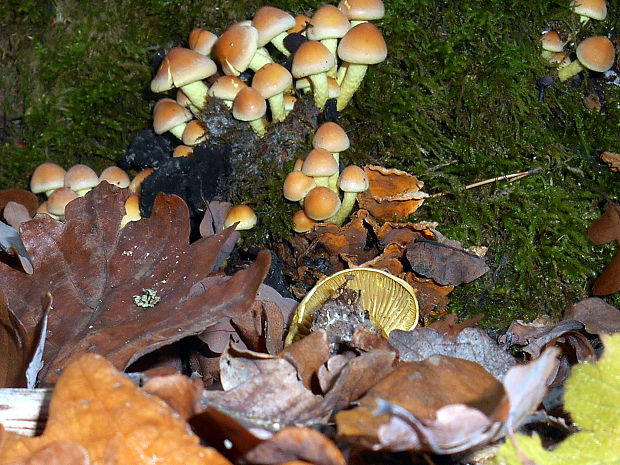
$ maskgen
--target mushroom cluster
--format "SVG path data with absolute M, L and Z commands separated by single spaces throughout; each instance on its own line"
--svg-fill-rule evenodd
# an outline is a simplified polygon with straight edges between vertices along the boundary
M 333 122 L 326 122 L 319 127 L 313 136 L 313 148 L 303 159 L 299 159 L 295 165 L 294 170 L 288 174 L 284 182 L 283 191 L 284 196 L 287 200 L 300 203 L 302 207 L 293 217 L 293 228 L 295 232 L 302 233 L 310 230 L 319 222 L 342 224 L 350 214 L 355 204 L 357 194 L 366 191 L 369 185 L 368 177 L 363 169 L 354 165 L 347 166 L 340 173 L 339 154 L 350 147 L 349 139 L 342 127 Z M 342 192 L 342 200 L 338 193 Z
M 360 85 L 369 65 L 380 63 L 387 57 L 386 44 L 378 28 L 368 21 L 382 19 L 385 11 L 382 0 L 342 0 L 338 6 L 324 5 L 317 10 L 311 18 L 301 14 L 295 17 L 283 10 L 269 6 L 260 7 L 251 20 L 241 21 L 230 26 L 219 36 L 201 28 L 196 28 L 189 34 L 188 47 L 174 47 L 165 55 L 151 83 L 151 91 L 158 93 L 176 91 L 175 98 L 165 97 L 157 102 L 153 111 L 153 127 L 158 135 L 169 131 L 189 147 L 205 141 L 208 135 L 203 125 L 196 118 L 204 110 L 209 98 L 221 99 L 230 110 L 234 118 L 248 123 L 259 136 L 264 135 L 269 124 L 281 123 L 295 106 L 295 91 L 301 89 L 312 94 L 313 103 L 321 110 L 329 98 L 337 98 L 336 106 L 339 111 L 345 108 Z
M 597 72 L 605 72 L 613 66 L 615 59 L 615 49 L 609 38 L 602 36 L 594 36 L 586 38 L 578 42 L 575 51 L 575 59 L 571 61 L 571 53 L 565 49 L 565 45 L 570 42 L 577 42 L 575 38 L 563 38 L 557 30 L 547 30 L 541 36 L 542 56 L 558 67 L 558 78 L 562 81 L 566 81 L 585 69 Z M 606 19 L 607 13 L 606 0 L 574 0 L 571 5 L 572 11 L 580 16 L 580 25 L 584 25 L 591 19 L 602 21 Z M 579 36 L 579 29 L 575 35 Z

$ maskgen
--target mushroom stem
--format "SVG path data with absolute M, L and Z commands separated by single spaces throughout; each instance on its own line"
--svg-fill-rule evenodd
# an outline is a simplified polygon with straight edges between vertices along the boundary
M 581 64 L 579 60 L 576 60 L 561 68 L 558 73 L 559 80 L 563 82 L 569 79 L 580 72 L 586 68 Z
M 357 193 L 353 192 L 344 192 L 342 201 L 339 209 L 336 214 L 324 221 L 328 223 L 334 223 L 338 225 L 342 224 L 350 214 L 354 206 L 356 201 Z
M 314 101 L 315 106 L 322 110 L 328 98 L 328 88 L 327 73 L 319 73 L 308 76 L 311 81 Z
M 169 132 L 171 133 L 178 138 L 178 139 L 182 141 L 183 139 L 183 133 L 187 125 L 187 123 L 183 123 L 181 124 L 176 126 L 170 129 Z
M 330 52 L 334 57 L 338 57 L 337 53 L 338 39 L 334 38 L 324 39 L 320 41 Z M 337 64 L 335 64 L 331 69 L 327 71 L 327 75 L 335 78 L 337 75 Z
M 290 53 L 288 49 L 284 46 L 283 41 L 286 37 L 289 34 L 286 31 L 279 34 L 272 39 L 271 38 L 271 42 L 277 50 L 281 52 L 286 57 L 290 56 Z
M 249 122 L 249 123 L 254 132 L 260 136 L 264 136 L 266 132 L 266 127 L 265 123 L 264 118 L 260 118 Z
M 337 193 L 338 193 L 337 181 L 340 173 L 338 172 L 328 178 L 328 187 Z M 333 153 L 332 151 L 332 153 L 337 164 L 339 164 L 339 153 Z
M 337 110 L 341 111 L 347 106 L 356 90 L 358 89 L 365 75 L 368 65 L 363 64 L 348 63 L 346 74 L 341 85 L 341 93 L 337 100 Z
M 268 98 L 273 120 L 275 122 L 282 122 L 286 117 L 286 113 L 284 103 L 284 93 L 280 93 Z
M 345 62 L 341 64 L 341 65 L 338 69 L 337 73 L 336 80 L 339 86 L 341 86 L 346 74 L 348 66 L 348 63 Z
M 207 96 L 208 88 L 202 81 L 197 81 L 181 87 L 181 88 L 193 105 L 201 111 L 204 107 Z
M 274 62 L 273 60 L 265 48 L 259 48 L 254 55 L 248 67 L 254 71 L 258 71 L 261 68 L 266 64 Z

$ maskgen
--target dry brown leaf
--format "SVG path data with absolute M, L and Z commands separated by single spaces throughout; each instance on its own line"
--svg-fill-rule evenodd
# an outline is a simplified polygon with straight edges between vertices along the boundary
M 620 153 L 608 152 L 607 151 L 602 153 L 600 157 L 603 161 L 609 165 L 611 171 L 616 172 L 620 170 Z
M 186 420 L 194 414 L 195 406 L 201 395 L 203 387 L 202 382 L 198 379 L 191 380 L 187 376 L 177 373 L 172 375 L 158 376 L 148 379 L 142 388 L 145 393 L 159 397 L 182 418 Z
M 0 464 L 9 464 L 25 460 L 45 447 L 59 441 L 79 444 L 87 450 L 92 463 L 106 463 L 120 465 L 141 465 L 165 463 L 171 465 L 229 465 L 228 461 L 214 450 L 200 446 L 198 437 L 190 433 L 184 420 L 177 415 L 160 399 L 146 395 L 102 357 L 94 354 L 82 354 L 71 360 L 58 380 L 49 408 L 49 417 L 43 435 L 38 437 L 26 437 L 10 433 L 3 433 L 0 454 Z
M 179 197 L 161 194 L 157 197 L 151 217 L 130 223 L 121 230 L 120 224 L 128 191 L 103 183 L 84 196 L 68 204 L 65 223 L 58 222 L 46 215 L 39 215 L 21 226 L 21 235 L 34 264 L 35 272 L 29 276 L 0 262 L 0 284 L 6 292 L 10 307 L 29 331 L 37 320 L 38 300 L 48 291 L 53 295 L 55 304 L 50 314 L 41 380 L 52 383 L 68 359 L 76 352 L 94 351 L 105 355 L 118 369 L 123 369 L 142 355 L 189 335 L 199 333 L 223 317 L 242 314 L 250 308 L 258 287 L 270 267 L 270 254 L 261 253 L 253 266 L 237 273 L 224 284 L 194 287 L 209 275 L 220 258 L 221 246 L 231 234 L 231 230 L 189 244 L 190 223 L 187 207 Z
M 29 216 L 32 217 L 37 213 L 39 203 L 36 195 L 29 191 L 22 189 L 8 189 L 6 190 L 0 190 L 0 212 L 4 211 L 4 209 L 8 202 L 16 202 L 26 207 Z M 2 219 L 7 219 L 3 217 Z
M 388 221 L 397 221 L 410 215 L 418 209 L 428 195 L 420 190 L 424 184 L 414 176 L 398 169 L 388 169 L 380 166 L 368 165 L 364 168 L 369 180 L 369 189 L 365 192 L 358 194 L 357 200 L 360 208 L 367 210 L 376 218 Z
M 618 252 L 607 267 L 603 271 L 594 284 L 592 290 L 595 295 L 603 296 L 612 294 L 620 291 L 620 252 Z
M 588 235 L 592 242 L 598 245 L 605 244 L 613 241 L 620 242 L 620 205 L 616 204 L 612 202 L 608 202 L 608 207 L 601 217 L 590 226 L 588 230 Z M 605 269 L 595 282 L 593 288 L 594 295 L 608 295 L 620 291 L 620 252 L 618 252 L 610 264 Z
M 584 324 L 585 329 L 588 333 L 593 334 L 613 333 L 620 332 L 620 311 L 615 307 L 610 305 L 600 298 L 596 297 L 592 297 L 579 301 L 568 309 L 564 317 L 565 320 L 576 320 Z
M 453 314 L 449 314 L 432 323 L 428 327 L 445 335 L 450 338 L 455 338 L 463 329 L 476 326 L 478 322 L 484 318 L 485 314 L 478 314 L 462 322 L 458 323 L 457 315 Z
M 12 465 L 90 465 L 91 461 L 87 450 L 82 446 L 74 442 L 58 441 L 49 444 L 41 448 L 24 460 Z
M 420 310 L 420 318 L 427 325 L 430 319 L 441 316 L 448 311 L 449 300 L 448 295 L 454 290 L 454 286 L 450 285 L 446 286 L 441 286 L 431 279 L 421 278 L 416 275 L 412 272 L 406 272 L 403 277 L 415 290 Z
M 289 361 L 297 370 L 300 378 L 306 388 L 311 389 L 314 380 L 321 366 L 329 360 L 330 356 L 328 339 L 326 332 L 322 330 L 318 330 L 311 333 L 307 336 L 285 348 L 279 355 L 281 357 Z
M 12 201 L 8 201 L 3 210 L 2 210 L 4 218 L 7 224 L 18 230 L 21 223 L 28 221 L 32 218 L 26 206 L 20 203 Z

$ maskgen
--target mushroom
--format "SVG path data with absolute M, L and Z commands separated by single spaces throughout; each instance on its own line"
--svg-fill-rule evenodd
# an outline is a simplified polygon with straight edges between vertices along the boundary
M 207 134 L 204 125 L 198 120 L 193 120 L 188 122 L 183 132 L 182 137 L 183 144 L 189 146 L 193 146 L 203 142 L 207 139 Z
M 180 89 L 177 90 L 176 98 L 176 102 L 181 106 L 188 109 L 193 113 L 191 114 L 198 115 L 201 111 L 196 107 L 193 104 L 189 99 L 185 93 Z
M 299 210 L 294 214 L 292 219 L 293 223 L 293 230 L 298 233 L 303 233 L 312 230 L 317 223 L 318 222 L 308 217 L 304 210 Z
M 181 144 L 174 149 L 173 154 L 173 158 L 186 157 L 194 156 L 193 155 L 193 148 L 186 145 Z
M 66 171 L 60 166 L 51 162 L 45 162 L 36 167 L 32 175 L 30 183 L 30 189 L 34 194 L 45 193 L 48 198 L 51 195 L 53 191 L 64 186 L 64 178 Z
M 64 182 L 64 186 L 72 190 L 80 197 L 84 196 L 86 193 L 99 184 L 99 178 L 94 170 L 88 166 L 83 164 L 76 164 L 68 169 L 65 175 Z
M 178 138 L 182 140 L 182 135 L 188 122 L 193 118 L 192 113 L 187 109 L 178 104 L 175 100 L 168 98 L 164 98 L 155 103 L 153 110 L 153 129 L 156 134 L 162 134 L 168 131 Z
M 268 63 L 256 72 L 252 80 L 252 87 L 258 91 L 264 99 L 269 101 L 273 122 L 279 122 L 284 121 L 286 114 L 284 106 L 284 93 L 288 88 L 292 86 L 293 79 L 289 71 L 282 65 L 275 63 Z
M 306 196 L 316 185 L 315 178 L 308 176 L 300 171 L 291 171 L 286 177 L 283 186 L 283 194 L 286 199 L 295 202 L 301 202 Z
M 326 122 L 319 127 L 315 133 L 312 144 L 314 148 L 321 148 L 331 152 L 337 164 L 339 164 L 339 153 L 350 148 L 350 142 L 346 133 L 342 127 L 336 123 L 332 122 Z M 338 176 L 338 172 L 336 172 L 328 179 L 328 186 L 334 190 L 336 190 L 336 185 Z
M 589 69 L 596 72 L 604 72 L 608 70 L 613 66 L 615 57 L 615 50 L 611 41 L 607 38 L 603 36 L 594 36 L 584 40 L 577 45 L 576 53 L 577 59 L 559 70 L 558 75 L 560 81 L 565 81 L 580 72 L 585 68 Z
M 337 213 L 340 207 L 341 202 L 337 194 L 327 187 L 319 186 L 311 190 L 306 197 L 304 201 L 304 211 L 308 217 L 316 221 L 324 220 L 331 217 Z
M 224 222 L 224 228 L 227 228 L 236 223 L 235 230 L 248 230 L 253 228 L 257 223 L 257 217 L 252 208 L 246 205 L 236 205 L 229 210 Z
M 124 206 L 126 214 L 121 218 L 120 229 L 125 227 L 127 223 L 140 220 L 142 218 L 141 215 L 139 203 L 139 195 L 135 193 L 131 193 L 125 202 Z
M 174 87 L 182 89 L 192 103 L 199 109 L 203 109 L 207 95 L 208 87 L 201 81 L 217 72 L 217 66 L 210 58 L 192 50 L 180 47 L 175 47 L 170 50 L 164 58 L 154 78 L 151 82 L 151 90 L 156 93 L 164 92 Z
M 284 97 L 284 102 L 285 112 L 287 116 L 293 109 L 297 101 L 297 99 L 294 95 L 290 94 L 285 94 Z
M 105 180 L 107 182 L 120 188 L 128 188 L 130 184 L 130 179 L 128 175 L 124 170 L 117 166 L 109 166 L 103 170 L 98 179 L 99 183 Z
M 60 221 L 60 217 L 49 212 L 48 207 L 48 203 L 49 202 L 45 201 L 44 202 L 40 204 L 37 210 L 37 214 L 38 213 L 46 214 L 53 218 Z
M 295 53 L 292 65 L 292 75 L 297 79 L 305 77 L 309 78 L 312 86 L 314 102 L 319 109 L 323 108 L 328 98 L 328 93 L 329 89 L 327 81 L 327 73 L 336 63 L 336 58 L 323 44 L 317 41 L 308 40 L 302 44 Z
M 130 192 L 139 194 L 141 190 L 141 185 L 144 180 L 154 172 L 154 168 L 145 168 L 136 175 L 130 183 L 129 188 Z
M 309 152 L 304 161 L 302 168 L 302 173 L 315 179 L 317 186 L 328 186 L 328 181 L 331 176 L 338 173 L 339 167 L 331 152 L 321 148 L 315 148 Z
M 57 216 L 60 220 L 64 220 L 65 216 L 65 211 L 67 204 L 73 200 L 78 198 L 78 195 L 74 191 L 67 187 L 63 187 L 54 191 L 50 196 L 47 201 L 47 205 L 48 213 L 53 216 Z
M 339 9 L 332 5 L 324 5 L 316 11 L 311 20 L 311 25 L 306 34 L 309 40 L 317 40 L 327 47 L 330 52 L 336 58 L 337 52 L 338 39 L 342 38 L 348 31 L 351 27 L 348 19 Z M 336 77 L 337 71 L 337 67 L 336 64 L 327 72 L 328 76 Z
M 338 9 L 351 21 L 351 26 L 354 26 L 360 23 L 383 18 L 385 12 L 385 8 L 382 0 L 341 0 L 338 5 Z
M 350 215 L 355 203 L 357 194 L 361 192 L 365 192 L 369 187 L 369 181 L 368 177 L 363 169 L 354 165 L 350 165 L 345 168 L 340 175 L 338 182 L 338 186 L 343 192 L 343 197 L 341 206 L 337 213 L 332 217 L 328 219 L 328 222 L 333 222 L 339 225 L 343 223 L 346 218 Z
M 252 26 L 256 28 L 258 32 L 258 47 L 263 47 L 270 42 L 285 56 L 290 56 L 289 52 L 282 42 L 287 35 L 287 30 L 295 27 L 296 23 L 295 18 L 288 13 L 280 9 L 270 6 L 265 6 L 257 10 L 252 20 Z
M 238 23 L 229 27 L 220 37 L 216 43 L 214 48 L 214 52 L 225 74 L 237 76 L 249 68 L 255 71 L 259 69 L 266 64 L 274 61 L 265 50 L 258 52 L 258 33 L 257 29 L 250 25 L 243 23 Z
M 337 108 L 339 111 L 345 108 L 355 92 L 360 85 L 366 72 L 368 65 L 372 64 L 376 64 L 384 61 L 387 55 L 387 47 L 383 37 L 377 27 L 370 23 L 366 22 L 357 25 L 350 29 L 348 33 L 343 37 L 338 46 L 338 55 L 346 64 L 346 73 L 341 84 L 341 93 L 337 103 Z
M 266 112 L 266 101 L 257 90 L 251 87 L 246 87 L 239 92 L 234 100 L 232 109 L 234 118 L 241 121 L 248 121 L 253 130 L 261 137 L 266 133 L 266 126 L 264 120 L 264 116 Z
M 233 101 L 240 90 L 246 87 L 248 87 L 246 83 L 242 81 L 238 76 L 226 75 L 220 77 L 213 83 L 208 92 L 209 96 L 218 98 L 224 101 L 224 103 L 228 108 L 232 108 Z
M 574 12 L 580 15 L 580 20 L 583 25 L 588 22 L 590 18 L 598 20 L 604 20 L 607 15 L 607 11 L 606 0 L 574 0 L 571 6 Z
M 548 59 L 551 56 L 556 52 L 562 52 L 564 47 L 565 43 L 561 38 L 558 32 L 554 30 L 551 30 L 546 32 L 541 35 L 541 43 L 543 50 L 541 56 Z
M 212 50 L 218 38 L 217 35 L 207 30 L 200 28 L 196 28 L 191 31 L 189 35 L 188 42 L 189 48 L 201 54 L 206 56 L 210 56 Z
M 294 34 L 296 33 L 305 36 L 311 21 L 311 18 L 305 15 L 301 14 L 296 16 L 295 17 L 295 25 L 289 29 L 288 28 L 287 34 Z

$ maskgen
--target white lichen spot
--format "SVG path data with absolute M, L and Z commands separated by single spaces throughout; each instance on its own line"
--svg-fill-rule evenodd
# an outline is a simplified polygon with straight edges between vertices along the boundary
M 157 291 L 152 289 L 143 289 L 143 295 L 137 295 L 133 296 L 135 305 L 142 308 L 148 308 L 153 307 L 162 299 L 157 295 Z

